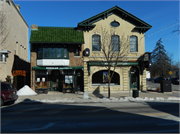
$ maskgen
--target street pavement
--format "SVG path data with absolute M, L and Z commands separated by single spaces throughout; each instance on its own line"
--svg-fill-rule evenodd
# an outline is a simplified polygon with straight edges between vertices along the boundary
M 72 103 L 95 102 L 122 102 L 142 100 L 143 101 L 180 101 L 180 94 L 179 85 L 172 85 L 172 92 L 165 92 L 163 93 L 156 90 L 159 86 L 160 88 L 160 83 L 154 83 L 147 81 L 147 91 L 139 91 L 137 98 L 133 98 L 133 92 L 125 91 L 111 91 L 110 94 L 110 98 L 106 98 L 108 97 L 108 92 L 98 92 L 94 93 L 90 92 L 87 92 L 86 96 L 84 95 L 85 93 L 84 92 L 68 93 L 64 93 L 56 91 L 49 91 L 48 94 L 26 95 L 28 96 L 19 96 L 18 100 L 14 103 L 21 103 L 19 102 L 28 103 L 35 103 L 39 102 L 48 103 L 48 102 L 55 103 L 67 103 L 74 102 Z
M 166 98 L 166 101 L 176 101 L 180 101 L 180 96 L 179 91 L 175 91 L 164 93 L 152 91 L 145 91 L 139 92 L 139 97 L 135 98 L 132 97 L 133 93 L 132 92 L 124 91 L 115 92 L 111 92 L 110 97 L 112 98 L 108 99 L 107 96 L 108 98 L 108 92 L 94 93 L 88 93 L 88 98 L 86 99 L 84 98 L 84 94 L 83 92 L 73 93 L 64 93 L 64 94 L 61 92 L 49 91 L 48 94 L 40 94 L 28 96 L 19 96 L 18 100 L 15 103 L 25 102 L 23 103 L 29 102 L 33 103 L 38 102 L 60 102 L 66 103 L 74 102 L 72 103 L 79 102 L 110 102 L 107 100 L 111 100 L 118 101 L 118 102 L 127 100 L 127 98 L 133 100 L 131 99 L 136 99 L 147 100 L 147 98 L 151 99 L 153 101 L 160 100 L 164 101 Z M 169 99 L 170 97 L 170 100 Z M 106 100 L 108 101 L 105 101 Z

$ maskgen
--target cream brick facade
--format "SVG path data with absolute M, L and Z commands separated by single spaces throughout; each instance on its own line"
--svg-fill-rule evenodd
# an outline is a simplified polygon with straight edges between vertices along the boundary
M 29 26 L 28 25 L 21 14 L 17 6 L 20 7 L 17 5 L 15 5 L 13 1 L 9 0 L 3 0 L 5 1 L 0 1 L 0 9 L 5 12 L 5 16 L 7 21 L 7 26 L 9 33 L 5 43 L 4 46 L 0 45 L 0 50 L 4 50 L 2 49 L 9 50 L 11 53 L 7 55 L 9 56 L 6 61 L 0 61 L 0 69 L 1 75 L 0 79 L 1 81 L 5 81 L 5 79 L 7 76 L 7 75 L 11 76 L 12 79 L 13 77 L 12 73 L 12 69 L 14 62 L 14 57 L 15 55 L 19 56 L 19 58 L 27 62 L 29 62 L 28 59 L 28 30 Z M 19 66 L 21 66 L 20 64 Z
M 135 30 L 136 26 L 125 19 L 124 19 L 115 14 L 112 14 L 102 19 L 97 17 L 97 21 L 94 22 L 96 23 L 92 23 L 89 25 L 95 25 L 95 27 L 91 29 L 87 30 L 84 30 L 84 41 L 85 39 L 84 49 L 89 48 L 90 52 L 90 54 L 88 57 L 84 57 L 84 91 L 94 92 L 99 91 L 97 92 L 108 91 L 108 86 L 104 85 L 101 85 L 97 86 L 92 84 L 92 75 L 97 72 L 103 70 L 107 70 L 105 67 L 101 66 L 90 66 L 90 75 L 88 72 L 88 62 L 99 61 L 99 62 L 106 61 L 105 58 L 104 54 L 101 49 L 101 51 L 92 51 L 92 35 L 97 34 L 101 36 L 101 43 L 103 39 L 104 40 L 102 36 L 102 29 L 104 29 L 108 32 L 111 31 L 114 35 L 118 35 L 121 43 L 122 39 L 126 40 L 126 45 L 130 46 L 129 45 L 129 38 L 131 35 L 135 35 L 138 39 L 138 52 L 130 52 L 130 48 L 129 50 L 128 48 L 124 59 L 119 61 L 120 62 L 128 62 L 132 61 L 134 62 L 138 62 L 138 60 L 145 52 L 145 37 L 144 39 L 145 34 L 140 32 L 136 29 Z M 115 70 L 115 72 L 119 74 L 120 80 L 120 85 L 112 85 L 111 87 L 111 91 L 128 91 L 133 89 L 130 89 L 130 75 L 129 73 L 132 66 L 130 65 L 124 65 L 122 66 L 117 66 Z M 139 66 L 140 65 L 137 66 L 139 73 L 139 90 L 146 90 L 146 71 L 147 70 L 143 69 L 143 74 L 139 72 L 142 71 Z M 117 27 L 113 27 L 109 24 L 114 21 L 118 22 L 121 25 Z M 91 17 L 95 20 L 98 15 Z M 92 18 L 89 18 L 90 19 L 86 19 L 88 24 L 91 19 Z M 105 12 L 102 13 L 106 14 Z

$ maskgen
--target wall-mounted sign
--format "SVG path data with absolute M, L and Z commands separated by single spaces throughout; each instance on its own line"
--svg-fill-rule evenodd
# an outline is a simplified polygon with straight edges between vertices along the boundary
M 14 70 L 13 72 L 13 76 L 22 76 L 26 77 L 26 71 L 24 70 Z

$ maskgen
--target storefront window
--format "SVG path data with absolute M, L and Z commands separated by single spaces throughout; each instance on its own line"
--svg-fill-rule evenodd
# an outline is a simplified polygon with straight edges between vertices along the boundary
M 36 88 L 50 88 L 50 82 L 48 77 L 47 70 L 36 70 L 35 75 L 36 75 L 35 79 L 36 77 Z
M 92 85 L 108 85 L 109 80 L 108 77 L 108 71 L 106 70 L 103 70 L 99 71 L 93 74 L 92 77 Z M 114 85 L 120 85 L 120 77 L 118 73 L 114 72 L 114 74 L 111 80 L 111 83 L 109 84 Z M 112 76 L 113 71 L 109 72 L 111 73 Z

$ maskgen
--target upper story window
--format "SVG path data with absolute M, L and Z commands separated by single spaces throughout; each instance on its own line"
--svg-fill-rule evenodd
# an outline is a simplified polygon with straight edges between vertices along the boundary
M 119 22 L 115 21 L 114 21 L 109 24 L 113 27 L 118 27 L 120 25 Z
M 0 53 L 0 61 L 3 61 L 3 54 Z
M 42 48 L 38 48 L 38 58 L 42 58 L 43 56 Z
M 138 52 L 138 48 L 137 37 L 135 36 L 130 36 L 130 52 Z
M 44 48 L 44 57 L 46 58 L 50 57 L 49 52 L 49 48 L 47 47 L 48 48 Z
M 100 51 L 100 35 L 93 35 L 92 38 L 92 51 Z
M 79 49 L 80 48 L 75 48 L 74 51 L 74 56 L 80 56 Z
M 114 35 L 112 36 L 111 37 L 111 51 L 120 51 L 119 44 L 119 36 L 118 35 Z
M 49 45 L 48 47 L 48 45 L 44 47 L 39 47 L 38 49 L 37 58 L 40 59 L 67 59 L 69 58 L 69 54 L 68 49 L 66 46 L 62 46 L 58 45 L 58 46 L 53 45 Z
M 51 56 L 53 58 L 57 57 L 56 56 L 56 49 L 54 45 L 51 49 L 50 57 Z

